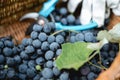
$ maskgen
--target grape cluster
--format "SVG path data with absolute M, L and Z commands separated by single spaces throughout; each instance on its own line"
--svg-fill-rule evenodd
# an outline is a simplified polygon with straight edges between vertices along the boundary
M 77 14 L 80 14 L 79 11 L 73 14 L 69 13 L 66 7 L 63 7 L 59 8 L 53 11 L 52 13 L 55 20 L 55 22 L 61 22 L 63 26 L 64 25 L 81 25 L 80 20 L 80 16 Z M 110 21 L 110 18 L 106 18 L 108 19 L 105 19 L 104 24 L 101 28 L 104 29 L 108 29 L 106 27 Z
M 56 22 L 60 22 L 64 25 L 80 25 L 79 15 L 78 17 L 77 15 L 77 18 L 72 14 L 69 13 L 66 7 L 63 7 L 57 10 L 53 11 L 53 13 L 52 13 Z
M 54 23 L 50 22 L 51 23 L 47 23 L 43 26 L 37 25 L 39 24 L 35 24 L 34 23 L 33 30 L 30 35 L 30 38 L 25 38 L 23 39 L 21 44 L 17 46 L 15 46 L 12 40 L 13 39 L 5 38 L 1 38 L 0 41 L 0 79 L 7 79 L 31 80 L 46 80 L 55 79 L 55 80 L 59 79 L 64 80 L 62 79 L 68 80 L 69 76 L 68 72 L 64 71 L 60 71 L 55 65 L 55 63 L 54 61 L 59 54 L 60 56 L 61 50 L 61 43 L 62 45 L 65 41 L 65 34 L 64 36 L 59 34 L 55 35 L 51 35 L 51 33 L 55 31 L 55 27 Z
M 24 48 L 20 53 L 21 59 L 22 57 L 23 62 L 19 67 L 19 74 L 20 72 L 23 76 L 23 74 L 25 75 L 24 79 L 41 80 L 46 80 L 53 79 L 57 80 L 57 79 L 61 78 L 65 79 L 64 78 L 68 80 L 69 76 L 68 78 L 68 73 L 64 71 L 65 72 L 62 72 L 55 67 L 55 63 L 54 61 L 59 54 L 60 56 L 61 50 L 61 43 L 62 45 L 65 41 L 65 36 L 59 34 L 55 35 L 51 35 L 51 33 L 55 31 L 55 27 L 54 23 L 49 22 L 51 23 L 47 23 L 43 26 L 39 26 L 41 25 L 36 24 L 33 26 L 33 30 L 30 35 L 30 38 L 26 39 L 27 38 L 23 39 L 22 44 L 24 47 Z M 66 74 L 65 76 L 62 74 Z M 22 78 L 24 77 L 19 77 Z
M 15 73 L 17 69 L 17 65 L 18 67 L 21 62 L 21 59 L 18 53 L 18 46 L 17 48 L 13 42 L 11 37 L 3 37 L 1 38 L 0 39 L 0 79 L 11 78 L 13 78 L 16 74 Z
M 0 80 L 95 80 L 95 79 L 99 74 L 101 71 L 102 70 L 93 65 L 101 66 L 102 65 L 107 68 L 111 65 L 112 62 L 115 57 L 118 50 L 118 44 L 109 43 L 103 46 L 103 47 L 100 52 L 100 55 L 102 56 L 97 55 L 91 60 L 89 61 L 93 64 L 90 64 L 89 62 L 85 64 L 77 71 L 76 71 L 73 69 L 65 70 L 67 69 L 60 70 L 56 67 L 55 60 L 61 53 L 62 51 L 61 46 L 63 43 L 70 42 L 72 43 L 80 41 L 83 42 L 97 42 L 96 38 L 97 34 L 100 29 L 94 29 L 77 32 L 73 32 L 65 31 L 58 33 L 54 35 L 52 33 L 56 32 L 55 31 L 55 25 L 53 22 L 49 22 L 41 26 L 39 24 L 35 23 L 33 26 L 33 30 L 30 35 L 30 38 L 25 38 L 23 39 L 21 44 L 17 45 L 14 44 L 11 38 L 12 37 L 8 37 L 0 38 Z M 76 19 L 74 15 L 68 13 L 67 9 L 63 7 L 57 11 L 54 11 L 53 14 L 55 21 L 59 21 L 62 22 L 63 25 L 76 25 L 80 24 L 79 22 L 79 18 Z

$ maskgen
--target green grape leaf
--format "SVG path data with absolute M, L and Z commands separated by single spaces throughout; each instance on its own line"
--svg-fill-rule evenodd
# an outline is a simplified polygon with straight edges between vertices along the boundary
M 81 42 L 78 42 L 74 43 L 66 43 L 62 45 L 62 52 L 60 56 L 58 56 L 58 57 L 55 62 L 56 62 L 56 67 L 57 65 L 58 69 L 63 69 L 63 68 L 67 69 L 74 68 L 76 70 L 80 69 L 78 68 L 80 67 L 89 60 L 89 57 L 90 55 L 94 50 L 87 48 L 87 47 L 89 43 Z
M 108 40 L 106 39 L 101 40 L 100 42 L 96 43 L 92 43 L 80 42 L 70 43 L 66 43 L 62 45 L 62 54 L 61 52 L 60 57 L 59 55 L 55 61 L 56 65 L 58 68 L 58 69 L 62 70 L 60 69 L 69 69 L 74 68 L 72 69 L 78 70 L 81 66 L 87 62 L 92 58 L 95 56 L 92 56 L 96 54 L 90 55 L 92 54 L 94 50 L 98 50 L 97 51 L 101 49 L 104 44 L 108 43 Z

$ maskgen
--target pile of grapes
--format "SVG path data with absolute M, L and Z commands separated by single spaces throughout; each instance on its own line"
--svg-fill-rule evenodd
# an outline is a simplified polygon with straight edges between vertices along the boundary
M 61 50 L 61 45 L 64 43 L 69 42 L 73 43 L 78 41 L 87 42 L 97 42 L 96 38 L 97 34 L 100 29 L 94 29 L 82 31 L 78 32 L 80 33 L 75 32 L 65 31 L 57 33 L 53 35 L 53 34 L 55 31 L 55 26 L 53 22 L 48 22 L 50 23 L 47 23 L 42 26 L 35 24 L 34 23 L 33 30 L 30 35 L 30 38 L 25 38 L 23 39 L 21 44 L 17 45 L 14 44 L 11 37 L 8 37 L 0 38 L 0 80 L 96 80 L 94 79 L 98 76 L 102 69 L 98 68 L 97 66 L 103 65 L 104 67 L 108 68 L 114 59 L 118 50 L 118 44 L 108 43 L 110 44 L 103 45 L 105 46 L 101 49 L 101 60 L 99 59 L 100 57 L 99 55 L 97 55 L 91 60 L 87 63 L 82 66 L 78 71 L 73 70 L 75 69 L 71 69 L 67 70 L 67 69 L 60 70 L 56 67 L 55 60 L 61 53 L 62 49 Z M 58 10 L 53 12 L 53 15 L 55 19 L 55 21 L 59 21 L 63 23 L 61 24 L 68 25 L 76 25 L 80 24 L 79 22 L 79 18 L 76 19 L 72 14 L 69 15 L 66 8 L 62 8 Z

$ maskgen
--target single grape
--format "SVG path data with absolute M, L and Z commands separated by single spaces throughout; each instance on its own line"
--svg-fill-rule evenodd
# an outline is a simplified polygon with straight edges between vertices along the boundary
M 39 57 L 35 60 L 36 62 L 36 64 L 41 65 L 45 62 L 44 58 L 43 57 Z
M 45 54 L 45 59 L 48 60 L 52 59 L 54 55 L 54 52 L 49 50 L 49 52 L 48 50 Z
M 53 71 L 49 68 L 44 68 L 42 72 L 42 76 L 47 79 L 51 79 L 53 76 Z
M 62 15 L 66 15 L 68 13 L 66 8 L 64 7 L 62 7 L 59 11 L 60 14 Z
M 25 46 L 27 46 L 27 44 L 28 46 L 27 41 L 29 39 L 25 38 L 22 40 L 22 44 Z
M 41 32 L 38 37 L 40 41 L 44 41 L 48 38 L 47 37 L 46 33 Z
M 47 37 L 49 38 L 46 40 L 50 43 L 54 42 L 55 40 L 55 36 L 51 35 Z
M 12 58 L 8 57 L 6 60 L 6 64 L 9 66 L 13 67 L 15 65 L 15 61 L 14 58 Z
M 114 51 L 112 50 L 109 51 L 109 56 L 113 58 L 116 56 Z
M 18 69 L 20 73 L 24 73 L 25 74 L 26 73 L 28 68 L 27 64 L 20 64 L 18 68 Z
M 75 22 L 75 18 L 74 15 L 71 14 L 67 16 L 67 20 L 69 24 L 73 24 Z
M 90 68 L 86 66 L 82 67 L 80 70 L 81 74 L 85 76 L 89 74 L 90 70 Z
M 90 42 L 92 42 L 94 40 L 94 36 L 93 33 L 89 32 L 87 32 L 83 35 L 85 35 L 85 41 Z
M 19 52 L 20 52 L 24 50 L 25 46 L 21 44 L 17 46 L 18 53 Z
M 36 73 L 35 69 L 33 68 L 28 68 L 27 71 L 27 75 L 30 79 L 31 78 L 35 77 Z
M 12 50 L 13 50 L 13 54 L 16 55 L 18 52 L 18 48 L 17 47 L 13 47 Z
M 53 67 L 53 71 L 54 75 L 58 76 L 59 74 L 60 76 L 60 71 L 57 67 Z
M 91 72 L 87 75 L 87 79 L 90 80 L 95 80 L 95 79 L 97 76 L 95 73 Z
M 68 23 L 66 18 L 62 18 L 61 21 L 61 22 L 63 25 L 67 25 Z
M 25 51 L 22 51 L 20 54 L 20 56 L 21 58 L 26 60 L 27 59 L 29 58 L 28 54 L 25 53 Z
M 33 29 L 35 31 L 40 32 L 42 30 L 42 26 L 38 25 L 39 24 L 34 24 Z
M 35 67 L 35 65 L 36 65 L 34 60 L 30 60 L 29 62 L 28 60 L 28 67 L 33 68 L 31 67 Z
M 47 24 L 46 23 L 43 27 L 43 31 L 46 33 L 50 33 L 51 31 L 51 27 Z
M 19 64 L 20 62 L 21 64 L 21 59 L 19 55 L 15 55 L 17 56 L 14 56 L 15 63 Z
M 69 80 L 69 74 L 67 72 L 63 72 L 60 76 L 60 78 L 59 76 L 60 80 Z
M 50 49 L 53 51 L 57 50 L 60 46 L 57 42 L 54 42 L 50 44 Z
M 36 65 L 35 68 L 37 71 L 41 71 L 41 66 L 40 65 Z
M 37 53 L 38 55 L 42 55 L 43 53 L 44 52 L 40 49 L 37 49 Z
M 56 54 L 58 56 L 62 53 L 62 49 L 57 49 Z
M 60 35 L 57 35 L 56 38 L 56 42 L 60 44 L 64 43 L 65 41 L 64 42 L 64 37 Z
M 46 41 L 42 43 L 41 48 L 44 52 L 45 51 L 49 49 L 49 43 Z
M 35 48 L 39 48 L 41 45 L 41 44 L 40 40 L 36 39 L 37 40 L 33 40 L 32 44 Z
M 35 50 L 33 46 L 27 46 L 25 49 L 25 53 L 30 54 L 34 52 Z
M 50 60 L 46 62 L 46 67 L 51 68 L 53 67 L 53 61 Z
M 34 41 L 30 38 L 28 38 L 27 41 L 27 45 L 32 45 L 32 41 Z
M 30 34 L 30 36 L 32 39 L 36 39 L 38 36 L 38 32 L 34 31 Z
M 12 56 L 13 52 L 13 50 L 11 48 L 5 47 L 3 50 L 4 55 L 7 57 Z
M 14 47 L 14 45 L 13 41 L 7 40 L 5 41 L 4 42 L 4 43 L 6 47 L 10 47 L 10 48 Z
M 71 44 L 72 43 L 76 42 L 76 37 L 75 36 L 71 36 L 70 39 Z
M 78 41 L 84 41 L 85 37 L 83 33 L 80 33 L 76 34 L 75 38 L 77 42 Z
M 60 16 L 56 15 L 55 17 L 55 21 L 58 22 L 60 22 L 61 18 Z
M 9 69 L 7 73 L 7 78 L 13 78 L 15 76 L 15 72 L 14 69 Z

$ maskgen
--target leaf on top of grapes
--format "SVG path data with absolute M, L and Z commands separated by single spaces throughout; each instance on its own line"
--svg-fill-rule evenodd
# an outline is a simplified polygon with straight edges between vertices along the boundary
M 84 64 L 88 61 L 90 60 L 90 56 L 93 52 L 94 50 L 98 50 L 105 44 L 109 42 L 105 39 L 97 43 L 92 43 L 80 42 L 70 43 L 66 43 L 62 45 L 62 52 L 60 56 L 58 56 L 58 57 L 55 62 L 56 62 L 56 67 L 57 65 L 58 69 L 68 69 L 75 68 L 73 69 L 77 70 Z

